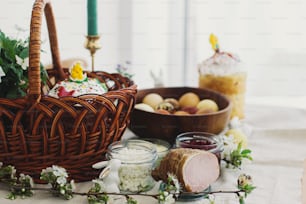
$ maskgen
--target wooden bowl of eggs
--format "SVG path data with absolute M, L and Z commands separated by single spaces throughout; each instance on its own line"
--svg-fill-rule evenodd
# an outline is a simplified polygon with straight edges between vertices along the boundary
M 163 88 L 155 88 L 139 90 L 136 96 L 136 104 L 134 109 L 131 114 L 129 129 L 139 137 L 163 139 L 173 144 L 178 134 L 185 132 L 206 132 L 216 134 L 222 132 L 229 122 L 231 109 L 231 103 L 224 95 L 207 89 L 188 87 L 167 87 Z

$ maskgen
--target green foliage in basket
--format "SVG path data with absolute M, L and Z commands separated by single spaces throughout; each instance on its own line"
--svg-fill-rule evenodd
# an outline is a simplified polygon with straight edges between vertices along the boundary
M 20 40 L 11 38 L 7 36 L 0 30 L 0 98 L 8 98 L 12 99 L 22 97 L 26 95 L 27 90 L 29 82 L 28 76 L 29 58 L 29 39 L 24 40 Z M 42 63 L 40 66 L 42 82 L 45 83 L 47 78 L 47 74 L 42 65 Z

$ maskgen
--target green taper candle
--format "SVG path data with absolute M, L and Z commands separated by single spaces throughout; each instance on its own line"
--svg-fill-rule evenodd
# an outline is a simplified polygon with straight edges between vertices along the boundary
M 97 0 L 87 0 L 87 32 L 88 36 L 94 36 L 98 35 L 97 17 Z

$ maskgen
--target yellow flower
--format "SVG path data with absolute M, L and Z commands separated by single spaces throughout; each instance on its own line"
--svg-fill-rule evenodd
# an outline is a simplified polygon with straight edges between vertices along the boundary
M 71 70 L 71 77 L 72 79 L 81 80 L 84 78 L 83 71 L 83 69 L 80 63 L 78 62 L 74 64 Z
M 225 134 L 225 136 L 229 136 L 232 135 L 234 139 L 234 143 L 237 144 L 241 143 L 242 147 L 242 148 L 246 148 L 247 146 L 247 138 L 245 134 L 239 129 L 232 129 L 228 130 Z
M 218 49 L 219 51 L 219 46 L 218 39 L 214 34 L 211 34 L 209 40 L 213 50 L 217 51 Z

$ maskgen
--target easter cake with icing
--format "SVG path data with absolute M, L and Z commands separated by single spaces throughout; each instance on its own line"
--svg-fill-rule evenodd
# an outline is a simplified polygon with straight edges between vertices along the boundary
M 86 73 L 83 72 L 83 68 L 80 62 L 75 62 L 72 66 L 69 71 L 70 72 L 69 79 L 64 80 L 59 82 L 49 91 L 48 95 L 57 98 L 68 96 L 72 96 L 75 97 L 86 94 L 98 94 L 100 95 L 107 92 L 107 87 L 105 83 L 101 83 L 98 79 L 94 78 L 91 78 L 87 77 Z
M 205 60 L 198 65 L 199 77 L 199 88 L 208 88 L 221 93 L 227 96 L 231 100 L 232 104 L 232 108 L 231 117 L 236 116 L 240 118 L 244 118 L 245 95 L 246 89 L 246 82 L 247 74 L 245 68 L 241 62 L 238 56 L 233 54 L 229 52 L 220 51 L 218 40 L 216 36 L 212 34 L 210 37 L 210 42 L 212 47 L 215 52 L 213 56 Z

